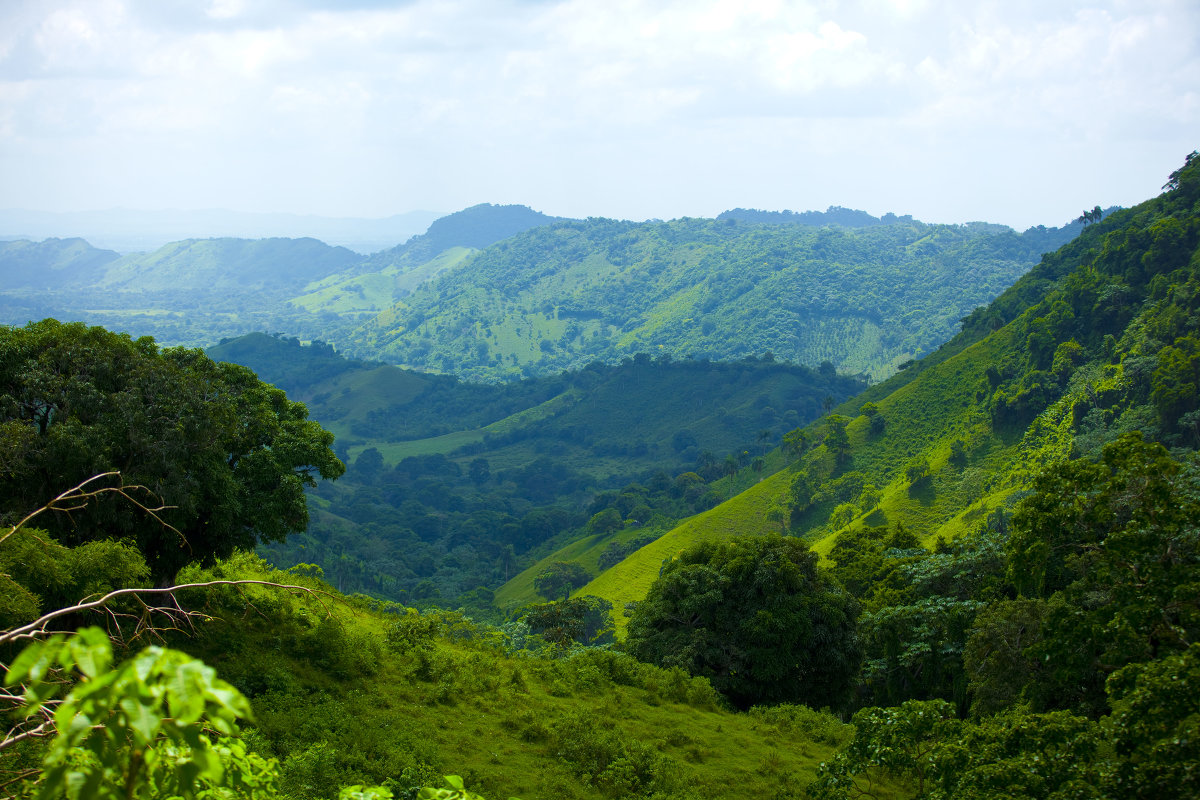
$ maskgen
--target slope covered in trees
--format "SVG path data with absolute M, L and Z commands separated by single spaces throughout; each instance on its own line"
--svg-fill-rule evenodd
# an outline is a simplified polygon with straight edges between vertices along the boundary
M 312 238 L 219 239 L 187 239 L 166 244 L 153 251 L 119 254 L 96 250 L 81 240 L 0 243 L 0 274 L 7 279 L 0 288 L 0 322 L 18 325 L 46 317 L 83 321 L 140 336 L 151 335 L 167 345 L 206 346 L 222 338 L 262 330 L 280 330 L 310 338 L 336 340 L 342 328 L 356 321 L 358 315 L 386 308 L 425 281 L 452 268 L 473 251 L 519 231 L 557 220 L 521 206 L 496 206 L 484 204 L 438 219 L 426 233 L 368 258 L 343 247 L 331 247 Z
M 595 550 L 586 560 L 589 578 L 602 563 L 636 549 L 678 520 L 728 497 L 728 463 L 759 476 L 775 466 L 763 458 L 784 431 L 863 388 L 863 383 L 834 373 L 755 359 L 730 364 L 635 357 L 617 366 L 594 364 L 579 372 L 506 384 L 474 384 L 367 362 L 344 360 L 325 345 L 255 334 L 227 341 L 207 351 L 214 358 L 241 363 L 309 405 L 313 417 L 338 435 L 337 448 L 351 468 L 339 484 L 322 486 L 312 500 L 318 510 L 308 533 L 262 551 L 282 567 L 301 561 L 321 564 L 337 587 L 412 603 L 490 605 L 491 591 L 541 556 L 552 543 L 590 538 Z
M 419 368 L 489 379 L 553 372 L 598 360 L 613 361 L 640 351 L 727 360 L 769 352 L 794 363 L 817 364 L 828 359 L 841 371 L 883 377 L 907 360 L 930 351 L 948 338 L 962 316 L 990 299 L 1035 264 L 1040 255 L 1073 237 L 1079 228 L 1032 229 L 1022 234 L 982 223 L 963 226 L 927 225 L 907 219 L 860 229 L 741 222 L 732 217 L 724 220 L 683 219 L 662 223 L 633 223 L 599 219 L 544 226 L 511 238 L 476 255 L 448 277 L 426 285 L 355 332 L 349 339 L 355 352 Z
M 863 654 L 854 742 L 824 769 L 813 791 L 820 798 L 859 797 L 880 773 L 910 780 L 928 797 L 1068 797 L 1083 789 L 1088 797 L 1191 797 L 1200 789 L 1195 774 L 1178 765 L 1196 763 L 1200 558 L 1200 458 L 1200 384 L 1195 333 L 1200 327 L 1200 157 L 1194 152 L 1157 198 L 1088 226 L 1080 238 L 1048 257 L 990 305 L 968 317 L 960 334 L 936 353 L 835 409 L 820 421 L 784 436 L 793 462 L 770 480 L 671 531 L 578 590 L 620 608 L 653 583 L 663 552 L 770 529 L 769 508 L 780 509 L 791 532 L 811 542 L 833 574 L 862 604 L 858 627 Z

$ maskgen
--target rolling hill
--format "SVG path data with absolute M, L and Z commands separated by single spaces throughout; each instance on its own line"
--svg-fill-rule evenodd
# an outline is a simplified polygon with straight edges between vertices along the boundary
M 904 529 L 932 549 L 986 525 L 1004 526 L 1013 506 L 1045 468 L 1069 459 L 1096 455 L 1128 431 L 1168 444 L 1185 457 L 1200 446 L 1200 359 L 1195 333 L 1200 327 L 1200 215 L 1195 204 L 1200 194 L 1200 159 L 1193 158 L 1172 179 L 1165 194 L 1088 226 L 1078 238 L 1049 255 L 987 306 L 966 317 L 961 332 L 935 352 L 835 408 L 799 433 L 800 450 L 780 472 L 715 508 L 686 521 L 593 579 L 579 594 L 594 594 L 618 604 L 636 601 L 656 575 L 662 559 L 702 539 L 764 532 L 776 525 L 765 517 L 768 508 L 787 509 L 787 526 L 826 556 L 840 539 L 875 529 Z M 518 605 L 528 601 L 530 575 L 524 573 L 499 590 L 496 596 Z M 571 556 L 548 554 L 547 562 Z
M 53 238 L 38 242 L 23 240 L 0 242 L 0 273 L 4 278 L 4 289 L 44 290 L 59 291 L 69 287 L 89 284 L 105 274 L 106 268 L 121 257 L 111 250 L 101 250 L 78 238 L 62 239 Z
M 598 219 L 557 223 L 526 231 L 487 248 L 362 325 L 347 338 L 350 351 L 416 368 L 492 380 L 570 370 L 595 360 L 613 362 L 636 352 L 728 360 L 769 352 L 786 361 L 813 365 L 830 360 L 838 370 L 884 378 L 906 361 L 931 351 L 948 338 L 961 318 L 996 295 L 1036 263 L 1041 254 L 1073 238 L 1079 227 L 1031 229 L 1022 234 L 983 222 L 961 226 L 929 225 L 902 218 L 864 228 L 747 222 L 729 216 L 723 220 L 686 219 L 669 222 L 635 223 Z

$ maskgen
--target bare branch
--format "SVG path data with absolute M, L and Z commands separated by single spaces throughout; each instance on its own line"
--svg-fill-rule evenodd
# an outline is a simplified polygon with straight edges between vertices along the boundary
M 138 500 L 132 493 L 136 491 L 144 492 L 151 497 L 158 499 L 148 488 L 136 484 L 127 486 L 122 482 L 120 471 L 109 471 L 91 477 L 74 487 L 62 493 L 26 516 L 0 537 L 1 544 L 34 518 L 46 511 L 55 511 L 68 514 L 85 508 L 88 502 L 104 494 L 118 494 L 145 512 L 162 525 L 176 534 L 187 545 L 186 539 L 180 531 L 160 517 L 159 513 L 176 507 L 162 504 L 153 507 Z M 117 486 L 106 486 L 95 488 L 88 488 L 91 483 L 115 476 L 119 482 Z
M 5 749 L 26 739 L 47 735 L 52 732 L 54 722 L 52 719 L 43 722 L 35 727 L 9 736 L 0 741 L 0 750 Z
M 243 579 L 245 580 L 217 580 L 195 583 L 183 584 L 162 588 L 125 588 L 112 591 L 96 600 L 81 603 L 52 611 L 25 625 L 0 634 L 0 645 L 20 639 L 35 638 L 46 634 L 45 625 L 58 617 L 103 607 L 110 601 L 121 597 L 169 594 L 176 607 L 182 611 L 174 597 L 174 593 L 181 590 L 222 586 L 237 586 L 256 585 L 309 594 L 315 597 L 323 593 L 306 587 L 259 580 Z M 164 608 L 145 606 L 149 610 L 165 610 Z M 193 614 L 197 612 L 183 612 L 187 614 Z

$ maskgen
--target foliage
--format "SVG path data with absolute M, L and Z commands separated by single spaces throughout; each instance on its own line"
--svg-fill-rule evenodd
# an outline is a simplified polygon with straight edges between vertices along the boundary
M 208 560 L 304 529 L 309 519 L 303 490 L 320 478 L 336 478 L 344 469 L 331 450 L 332 435 L 307 418 L 305 406 L 289 401 L 282 391 L 262 383 L 246 368 L 212 362 L 199 351 L 176 349 L 159 350 L 149 338 L 135 340 L 97 328 L 48 320 L 19 328 L 0 328 L 0 429 L 7 444 L 10 469 L 0 473 L 0 511 L 11 518 L 48 502 L 59 490 L 113 469 L 121 472 L 126 482 L 145 486 L 165 503 L 158 515 L 170 528 L 127 503 L 97 502 L 73 513 L 44 517 L 41 523 L 66 545 L 126 536 L 135 540 L 157 580 L 168 580 L 188 561 Z
M 1108 690 L 1113 711 L 1111 719 L 1112 742 L 1119 759 L 1108 778 L 1113 796 L 1169 800 L 1196 797 L 1200 792 L 1200 690 L 1200 644 L 1192 644 L 1189 648 L 1155 662 L 1128 666 L 1114 674 L 1108 681 Z
M 226 787 L 248 798 L 273 798 L 277 789 L 276 764 L 249 752 L 238 737 L 238 722 L 251 716 L 248 700 L 204 664 L 180 652 L 151 646 L 116 667 L 108 637 L 99 628 L 85 628 L 69 638 L 60 634 L 28 646 L 13 663 L 5 677 L 5 686 L 22 685 L 25 715 L 30 716 L 52 706 L 55 735 L 44 755 L 43 770 L 33 786 L 38 798 L 64 797 L 92 800 L 107 798 L 209 797 L 215 787 Z M 58 698 L 63 685 L 58 672 L 79 675 L 79 682 Z
M 22 527 L 3 538 L 3 546 L 0 550 L 0 629 L 8 629 L 34 620 L 46 610 L 71 604 L 81 597 L 104 594 L 117 588 L 143 586 L 149 575 L 149 570 L 140 551 L 129 542 L 94 541 L 71 548 L 61 545 L 47 532 L 36 528 Z
M 486 800 L 483 796 L 466 790 L 462 778 L 456 775 L 448 775 L 443 777 L 446 783 L 446 788 L 424 787 L 417 794 L 417 800 Z M 352 800 L 340 798 L 338 800 Z M 386 797 L 391 797 L 390 792 Z
M 884 376 L 902 361 L 931 350 L 948 337 L 955 322 L 972 308 L 988 300 L 1039 257 L 1075 235 L 1079 227 L 1023 233 L 989 227 L 929 225 L 897 217 L 885 225 L 850 229 L 728 220 L 694 219 L 641 223 L 597 219 L 567 221 L 527 231 L 480 252 L 452 274 L 426 284 L 354 332 L 352 348 L 424 369 L 437 368 L 472 377 L 491 379 L 560 372 L 597 359 L 612 362 L 642 348 L 680 358 L 699 353 L 723 361 L 754 353 L 769 353 L 795 363 L 817 364 L 829 358 L 841 371 Z
M 1031 644 L 1028 655 L 1049 665 L 1028 688 L 1037 707 L 1065 707 L 1093 713 L 1104 705 L 1104 676 L 1127 663 L 1156 659 L 1195 640 L 1200 631 L 1200 536 L 1195 522 L 1200 516 L 1200 485 L 1193 470 L 1185 470 L 1161 445 L 1144 442 L 1139 435 L 1128 434 L 1104 448 L 1100 461 L 1082 459 L 1057 466 L 1035 481 L 1035 492 L 1022 502 L 1013 518 L 1013 531 L 1009 544 L 1009 571 L 1014 584 L 1028 596 L 1048 598 L 1043 626 L 1054 634 Z
M 909 700 L 896 707 L 888 708 L 873 707 L 861 709 L 853 715 L 854 738 L 834 759 L 821 765 L 817 781 L 808 789 L 813 797 L 822 800 L 876 796 L 879 775 L 913 782 L 919 797 L 938 775 L 934 755 L 940 745 L 958 738 L 960 729 L 950 704 L 939 700 L 921 701 Z
M 1096 724 L 1087 719 L 1062 712 L 1035 714 L 1010 712 L 959 727 L 955 739 L 940 743 L 932 758 L 938 780 L 929 797 L 938 800 L 983 800 L 1000 796 L 1033 800 L 1060 800 L 1105 796 L 1097 785 L 1096 759 L 1101 747 L 1101 733 Z
M 627 797 L 650 796 L 671 788 L 674 782 L 672 764 L 653 748 L 623 735 L 596 715 L 585 712 L 577 712 L 557 722 L 551 729 L 552 741 L 556 751 L 586 783 L 597 786 L 607 795 L 613 797 Z
M 590 645 L 611 643 L 613 638 L 612 602 L 593 596 L 581 596 L 553 602 L 531 605 L 524 610 L 522 618 L 533 632 L 541 636 L 548 642 L 565 648 L 573 644 Z
M 534 587 L 537 592 L 548 599 L 555 599 L 560 597 L 565 601 L 572 591 L 586 584 L 591 577 L 583 567 L 577 563 L 571 562 L 552 562 L 542 571 L 534 577 Z
M 634 609 L 625 646 L 638 659 L 665 666 L 679 666 L 694 675 L 703 675 L 734 704 L 745 708 L 758 703 L 800 702 L 816 706 L 839 706 L 846 701 L 858 664 L 859 652 L 855 628 L 856 603 L 843 589 L 816 568 L 816 557 L 801 541 L 772 534 L 696 545 L 668 563 L 644 600 Z

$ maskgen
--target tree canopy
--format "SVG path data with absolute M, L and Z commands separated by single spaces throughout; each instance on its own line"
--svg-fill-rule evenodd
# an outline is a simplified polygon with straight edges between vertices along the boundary
M 565 601 L 569 596 L 571 591 L 584 585 L 590 580 L 590 576 L 584 568 L 578 563 L 557 561 L 550 564 L 543 570 L 536 575 L 533 581 L 535 591 L 549 600 L 555 600 L 560 597 Z
M 307 409 L 241 366 L 214 362 L 197 349 L 159 348 L 150 337 L 135 339 L 97 327 L 46 320 L 18 328 L 0 328 L 0 517 L 15 521 L 65 490 L 99 474 L 116 471 L 124 483 L 144 486 L 167 506 L 156 519 L 124 502 L 97 502 L 77 511 L 39 518 L 38 524 L 67 546 L 111 538 L 130 538 L 143 551 L 156 581 L 167 581 L 185 564 L 229 555 L 236 548 L 253 548 L 259 541 L 274 541 L 304 529 L 309 521 L 303 487 L 340 476 L 345 468 L 330 449 L 334 436 L 307 418 Z
M 635 609 L 629 625 L 627 648 L 637 658 L 663 667 L 679 666 L 693 675 L 708 677 L 715 687 L 741 708 L 764 703 L 799 702 L 815 707 L 841 705 L 846 699 L 858 671 L 860 654 L 855 627 L 857 601 L 816 567 L 817 557 L 797 538 L 768 535 L 735 538 L 722 543 L 704 542 L 686 550 L 666 565 L 645 599 Z

